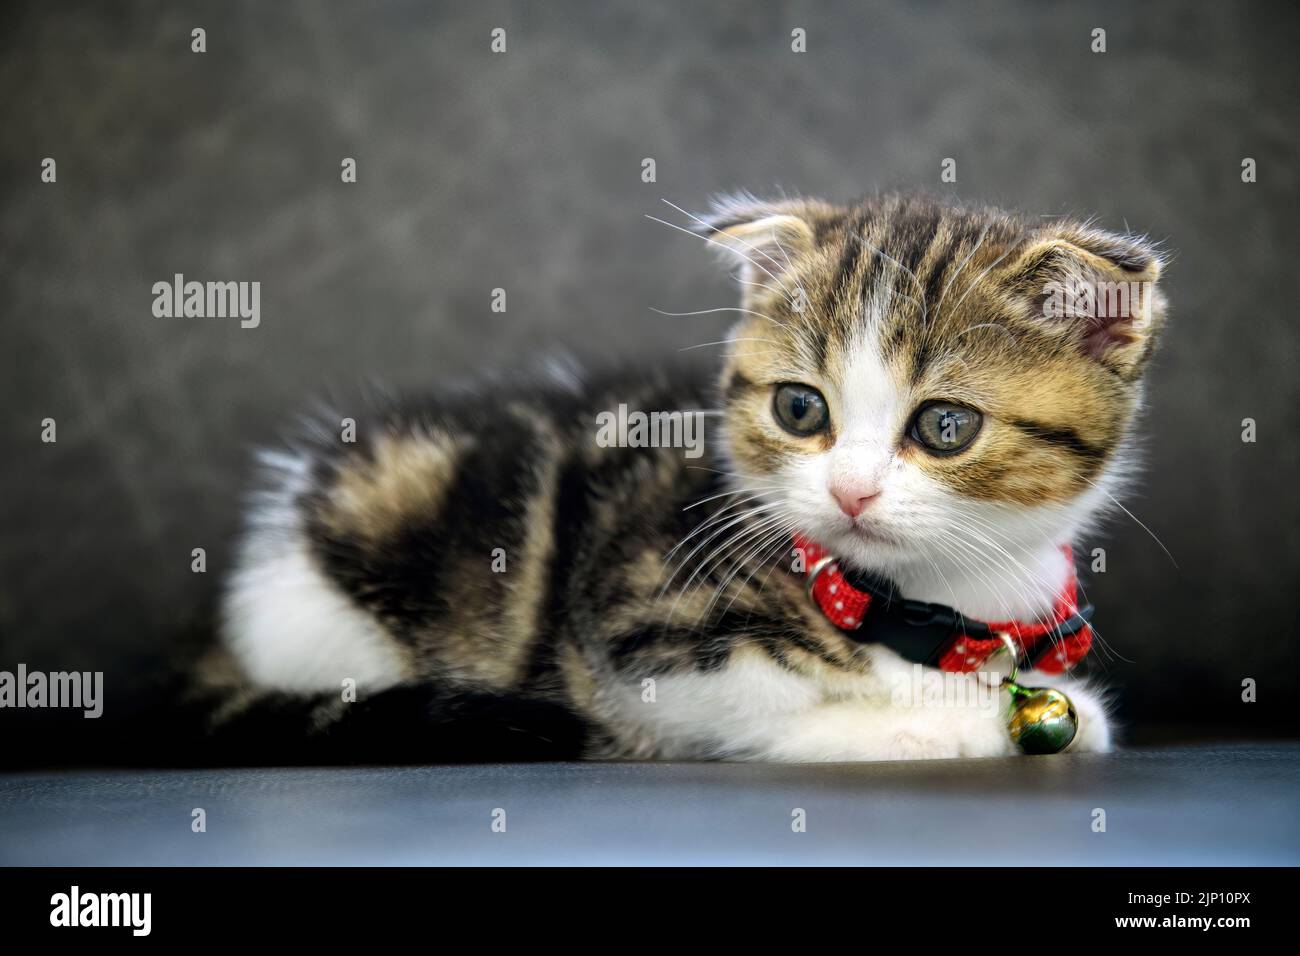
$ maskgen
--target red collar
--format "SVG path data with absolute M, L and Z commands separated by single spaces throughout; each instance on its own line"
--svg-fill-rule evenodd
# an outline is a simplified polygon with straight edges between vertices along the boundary
M 1004 635 L 1011 638 L 1019 652 L 1020 666 L 1058 674 L 1073 668 L 1088 652 L 1092 642 L 1091 606 L 1080 607 L 1077 598 L 1077 579 L 1070 546 L 1062 547 L 1071 568 L 1054 605 L 1052 621 L 981 622 L 966 618 L 948 606 L 900 599 L 887 582 L 844 573 L 832 555 L 809 539 L 796 534 L 793 547 L 802 552 L 809 593 L 832 624 L 848 632 L 856 640 L 888 646 L 907 659 L 954 672 L 976 671 L 1004 645 Z

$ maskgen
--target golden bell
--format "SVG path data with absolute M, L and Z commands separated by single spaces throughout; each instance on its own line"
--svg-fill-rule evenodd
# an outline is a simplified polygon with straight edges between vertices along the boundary
M 1012 696 L 1012 710 L 1008 726 L 1011 738 L 1026 754 L 1038 755 L 1059 753 L 1067 748 L 1076 736 L 1079 724 L 1078 715 L 1071 701 L 1065 694 L 1051 688 L 1025 688 L 1008 682 L 1008 688 Z

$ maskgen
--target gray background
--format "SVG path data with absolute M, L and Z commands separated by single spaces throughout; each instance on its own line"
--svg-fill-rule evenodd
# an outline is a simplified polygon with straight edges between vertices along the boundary
M 652 314 L 732 305 L 733 290 L 700 242 L 647 221 L 666 198 L 696 211 L 721 190 L 796 191 L 844 200 L 879 189 L 912 188 L 1009 205 L 1033 214 L 1096 214 L 1104 225 L 1149 232 L 1177 255 L 1168 273 L 1172 325 L 1151 377 L 1146 480 L 1124 501 L 1178 560 L 1126 517 L 1105 535 L 1109 570 L 1090 584 L 1102 631 L 1118 656 L 1102 662 L 1134 739 L 1295 732 L 1297 531 L 1296 357 L 1297 35 L 1294 5 L 1181 3 L 999 4 L 383 3 L 9 4 L 1 12 L 0 429 L 0 667 L 104 669 L 111 707 L 140 693 L 204 614 L 229 553 L 251 446 L 267 441 L 316 395 L 350 398 L 364 381 L 419 387 L 558 349 L 668 363 L 686 346 L 719 338 L 722 322 Z M 195 279 L 262 281 L 262 327 L 246 331 L 233 319 L 154 319 L 151 285 L 178 272 Z M 339 183 L 341 157 L 358 159 L 359 183 Z M 1239 702 L 1243 677 L 1260 681 L 1260 704 Z M 208 549 L 209 574 L 190 573 L 190 549 Z M 1109 53 L 1089 52 L 1091 28 L 1107 28 Z M 489 31 L 508 29 L 508 53 L 489 53 Z M 509 312 L 489 311 L 490 289 L 508 288 Z M 939 183 L 939 162 L 957 158 L 958 184 Z M 41 418 L 58 420 L 58 444 L 39 442 Z M 792 27 L 808 29 L 808 53 L 789 52 Z M 38 181 L 44 156 L 58 160 L 58 184 Z M 1243 156 L 1258 160 L 1259 183 L 1240 182 Z M 207 29 L 208 53 L 189 52 L 192 27 Z M 1245 416 L 1260 422 L 1256 445 L 1238 438 Z M 658 183 L 640 182 L 644 156 L 658 161 Z

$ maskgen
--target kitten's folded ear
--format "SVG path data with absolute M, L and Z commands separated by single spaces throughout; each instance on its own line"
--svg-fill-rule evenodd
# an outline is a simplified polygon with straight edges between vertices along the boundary
M 1123 236 L 1084 226 L 1051 227 L 1022 243 L 1001 267 L 1007 287 L 1015 297 L 1027 302 L 1036 318 L 1077 342 L 1082 352 L 1120 371 L 1137 372 L 1152 352 L 1165 315 L 1165 300 L 1157 285 L 1165 259 L 1147 240 Z
M 783 281 L 782 276 L 793 268 L 798 259 L 812 250 L 828 225 L 844 215 L 844 211 L 824 203 L 799 199 L 764 201 L 745 194 L 716 201 L 711 211 L 694 229 L 722 251 L 727 258 L 740 264 L 743 281 L 760 284 Z

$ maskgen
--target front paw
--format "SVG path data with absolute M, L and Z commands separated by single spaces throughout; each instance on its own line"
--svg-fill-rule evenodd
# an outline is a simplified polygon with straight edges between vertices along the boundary
M 915 759 L 987 758 L 1013 755 L 1016 751 L 999 709 L 971 709 L 958 708 L 912 715 L 907 725 L 894 734 L 889 744 L 888 759 L 908 760 Z
M 1069 748 L 1069 752 L 1088 753 L 1107 753 L 1113 749 L 1112 726 L 1105 699 L 1100 692 L 1080 682 L 1073 682 L 1061 688 L 1071 699 L 1079 719 L 1079 728 L 1075 739 Z
M 889 760 L 946 759 L 956 758 L 962 755 L 958 743 L 952 739 L 943 739 L 925 736 L 912 731 L 900 731 L 888 743 L 884 758 Z

